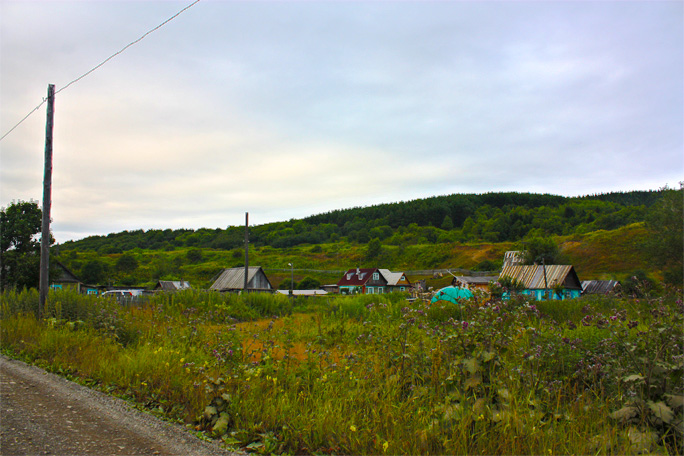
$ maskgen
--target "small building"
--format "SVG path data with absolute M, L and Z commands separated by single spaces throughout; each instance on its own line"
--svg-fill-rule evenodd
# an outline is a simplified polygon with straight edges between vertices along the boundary
M 589 280 L 587 281 L 582 281 L 582 294 L 601 294 L 606 295 L 618 291 L 620 287 L 620 283 L 616 280 Z
M 475 291 L 478 290 L 489 294 L 490 288 L 490 283 L 498 280 L 498 276 L 458 276 L 454 278 L 453 285 L 458 287 L 465 288 L 471 291 Z
M 329 284 L 325 285 L 321 285 L 320 288 L 328 293 L 333 294 L 339 293 L 339 288 L 337 284 Z
M 176 292 L 176 291 L 192 289 L 192 288 L 189 282 L 181 280 L 179 281 L 165 281 L 159 280 L 153 290 L 155 291 L 172 292 Z
M 239 267 L 237 268 L 231 268 L 223 269 L 216 277 L 214 282 L 209 289 L 222 292 L 239 292 L 244 290 L 245 276 L 245 267 Z M 260 266 L 250 266 L 248 269 L 247 286 L 249 291 L 274 293 L 274 289 L 269 280 Z
M 511 279 L 522 285 L 523 289 L 520 294 L 532 296 L 535 300 L 551 299 L 555 299 L 559 300 L 579 297 L 582 291 L 582 285 L 572 265 L 515 265 L 505 264 L 498 280 L 505 278 Z M 504 298 L 508 296 L 505 292 Z

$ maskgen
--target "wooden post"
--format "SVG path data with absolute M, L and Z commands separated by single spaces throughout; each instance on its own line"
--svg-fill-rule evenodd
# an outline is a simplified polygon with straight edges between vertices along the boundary
M 249 279 L 248 281 L 249 264 L 248 245 L 249 241 L 248 222 L 248 212 L 246 212 L 245 217 L 245 265 L 244 280 L 244 284 L 243 291 L 248 294 L 248 285 Z
M 40 268 L 38 318 L 42 318 L 44 310 L 46 305 L 49 285 L 49 263 L 50 229 L 51 191 L 52 179 L 52 154 L 54 111 L 54 84 L 48 84 L 47 112 L 44 173 L 42 216 L 41 251 Z

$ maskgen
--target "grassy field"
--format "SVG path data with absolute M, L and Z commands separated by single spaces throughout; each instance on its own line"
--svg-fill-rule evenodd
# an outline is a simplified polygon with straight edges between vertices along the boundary
M 680 290 L 664 290 L 659 295 L 634 298 L 605 297 L 557 302 L 500 301 L 425 304 L 420 302 L 409 304 L 403 295 L 376 295 L 289 301 L 288 297 L 254 294 L 239 296 L 195 291 L 156 296 L 140 306 L 122 307 L 113 301 L 63 292 L 51 294 L 44 318 L 36 318 L 38 295 L 32 291 L 1 295 L 1 351 L 136 403 L 143 409 L 180 422 L 230 446 L 261 454 L 605 454 L 645 453 L 682 454 L 683 446 L 683 307 Z
M 274 287 L 291 280 L 288 262 L 294 264 L 294 279 L 296 283 L 308 276 L 323 284 L 335 284 L 341 276 L 340 272 L 355 267 L 379 267 L 402 271 L 455 268 L 476 269 L 486 261 L 500 265 L 505 251 L 517 248 L 513 243 L 453 243 L 408 245 L 404 246 L 384 245 L 376 258 L 366 258 L 366 245 L 339 242 L 319 245 L 303 245 L 287 248 L 258 247 L 250 249 L 250 264 L 262 266 Z M 136 249 L 125 253 L 135 258 L 137 266 L 133 271 L 117 270 L 117 262 L 124 254 L 101 254 L 91 251 L 67 251 L 55 257 L 78 275 L 89 262 L 98 261 L 105 265 L 107 271 L 101 280 L 102 284 L 146 286 L 152 288 L 158 280 L 188 280 L 195 289 L 208 289 L 213 279 L 223 268 L 244 266 L 244 251 L 238 248 L 230 251 L 189 248 L 179 248 L 168 251 Z M 649 263 L 642 247 L 648 235 L 643 224 L 635 224 L 612 231 L 601 231 L 555 238 L 568 262 L 574 265 L 581 280 L 596 279 L 623 279 L 638 270 L 646 271 L 658 278 L 660 274 Z M 445 284 L 438 281 L 433 284 L 428 276 L 428 285 L 437 287 Z M 426 277 L 408 276 L 411 281 Z

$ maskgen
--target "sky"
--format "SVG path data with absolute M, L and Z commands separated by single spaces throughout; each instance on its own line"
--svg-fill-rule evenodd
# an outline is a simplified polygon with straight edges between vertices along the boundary
M 253 226 L 336 210 L 450 194 L 512 191 L 577 196 L 614 191 L 655 190 L 684 181 L 684 1 L 240 1 L 202 0 L 75 83 L 68 85 L 193 2 L 188 1 L 0 1 L 0 135 L 4 135 L 47 96 L 48 84 L 55 84 L 51 226 L 57 243 L 126 230 L 222 228 L 244 224 L 246 211 Z M 42 199 L 47 103 L 42 106 L 0 141 L 0 205 Z

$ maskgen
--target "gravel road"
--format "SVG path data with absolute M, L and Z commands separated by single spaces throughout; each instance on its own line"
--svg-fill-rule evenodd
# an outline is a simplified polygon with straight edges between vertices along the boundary
M 237 455 L 208 442 L 202 441 L 191 434 L 182 426 L 163 422 L 155 417 L 136 410 L 124 401 L 87 388 L 30 365 L 0 355 L 0 455 L 8 455 L 231 455 Z

